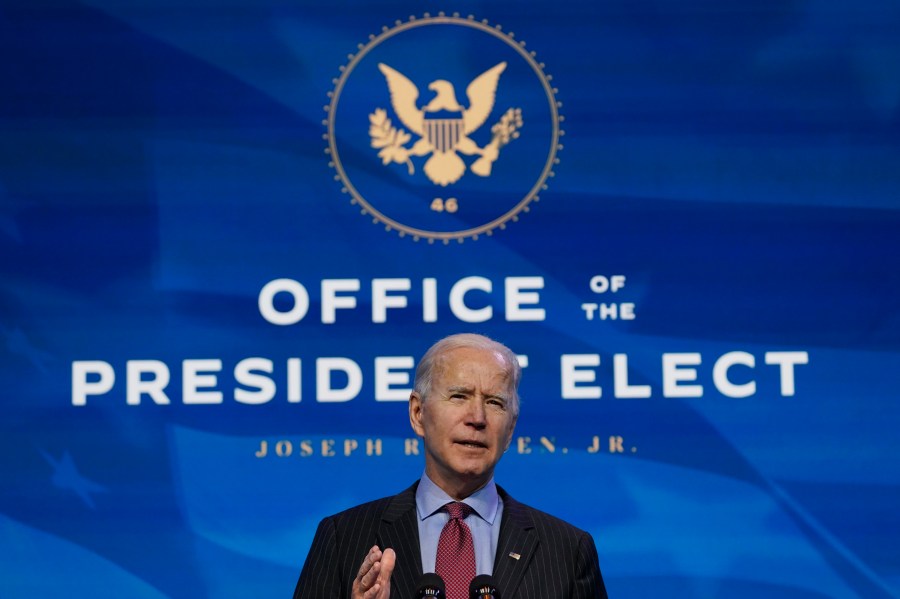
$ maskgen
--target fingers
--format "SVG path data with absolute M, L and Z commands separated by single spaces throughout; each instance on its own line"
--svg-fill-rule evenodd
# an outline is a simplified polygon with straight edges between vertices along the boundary
M 387 584 L 390 580 L 396 561 L 396 553 L 392 548 L 388 548 L 383 551 L 380 563 L 380 572 L 379 581 L 384 584 Z
M 363 599 L 376 599 L 381 589 L 380 585 L 376 583 L 372 588 L 363 595 Z
M 357 575 L 356 580 L 360 582 L 364 590 L 368 590 L 374 583 L 376 579 L 382 553 L 377 546 L 373 546 L 368 552 L 361 565 Z
M 386 578 L 380 576 L 384 568 L 382 562 L 383 558 L 383 554 L 377 545 L 371 548 L 364 559 L 361 565 L 353 584 L 353 598 L 371 599 L 375 598 L 381 589 L 385 587 L 390 578 L 391 571 L 393 570 L 394 558 L 390 558 L 390 566 Z M 392 555 L 394 550 L 388 550 Z

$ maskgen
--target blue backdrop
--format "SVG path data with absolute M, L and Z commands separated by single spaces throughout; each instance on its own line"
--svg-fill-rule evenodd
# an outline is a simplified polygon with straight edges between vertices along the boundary
M 900 368 L 900 4 L 880 0 L 501 2 L 335 2 L 50 0 L 0 4 L 0 567 L 0 597 L 287 597 L 292 591 L 318 521 L 329 513 L 406 488 L 424 469 L 405 411 L 413 363 L 434 340 L 460 330 L 484 333 L 510 345 L 523 359 L 522 411 L 513 445 L 496 476 L 513 495 L 593 533 L 611 597 L 900 597 L 900 408 L 896 389 Z

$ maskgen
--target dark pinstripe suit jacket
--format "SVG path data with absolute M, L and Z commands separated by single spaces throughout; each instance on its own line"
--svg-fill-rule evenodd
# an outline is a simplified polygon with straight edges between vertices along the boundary
M 415 497 L 416 484 L 400 494 L 361 505 L 325 519 L 320 523 L 294 593 L 294 599 L 344 599 L 350 597 L 352 584 L 364 557 L 372 545 L 396 550 L 397 558 L 391 582 L 391 599 L 412 599 L 423 570 L 419 545 Z M 600 571 L 597 552 L 591 536 L 561 520 L 517 502 L 498 486 L 504 505 L 493 576 L 503 599 L 594 599 L 607 597 Z

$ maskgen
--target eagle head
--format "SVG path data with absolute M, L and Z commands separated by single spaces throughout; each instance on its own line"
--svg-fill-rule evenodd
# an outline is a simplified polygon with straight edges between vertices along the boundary
M 436 80 L 428 85 L 428 89 L 436 93 L 435 97 L 423 109 L 428 112 L 436 112 L 442 110 L 446 110 L 452 112 L 460 112 L 464 109 L 459 105 L 455 95 L 455 90 L 452 84 L 445 80 Z

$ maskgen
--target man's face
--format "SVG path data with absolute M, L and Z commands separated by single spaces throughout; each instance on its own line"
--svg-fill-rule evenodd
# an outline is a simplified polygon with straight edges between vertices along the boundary
M 413 392 L 410 401 L 410 421 L 415 432 L 424 439 L 427 476 L 453 498 L 461 499 L 476 491 L 489 480 L 498 461 L 510 443 L 516 420 L 513 407 L 514 398 L 507 366 L 500 355 L 488 350 L 469 348 L 457 348 L 442 355 L 435 367 L 430 394 L 426 399 Z

